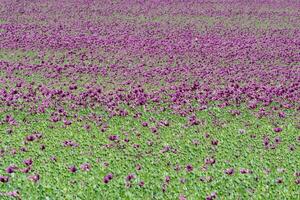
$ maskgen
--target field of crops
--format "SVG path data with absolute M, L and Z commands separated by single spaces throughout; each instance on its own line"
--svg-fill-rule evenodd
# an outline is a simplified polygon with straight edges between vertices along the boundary
M 254 1 L 238 0 L 145 0 L 0 0 L 0 199 L 45 200 L 142 200 L 168 200 L 257 199 L 268 200 L 275 199 L 300 199 L 300 0 L 258 0 Z

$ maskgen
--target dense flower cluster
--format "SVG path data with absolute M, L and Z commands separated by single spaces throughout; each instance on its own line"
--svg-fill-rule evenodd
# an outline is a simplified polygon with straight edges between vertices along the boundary
M 276 198 L 280 195 L 292 199 L 300 184 L 299 160 L 295 155 L 299 154 L 300 100 L 300 3 L 292 0 L 233 1 L 165 0 L 134 1 L 128 0 L 114 1 L 78 0 L 74 1 L 38 0 L 32 1 L 0 0 L 0 197 L 51 199 L 55 198 L 70 199 L 123 199 L 215 199 L 222 198 L 235 199 Z M 271 195 L 268 188 L 275 188 Z M 276 186 L 292 189 L 282 190 Z

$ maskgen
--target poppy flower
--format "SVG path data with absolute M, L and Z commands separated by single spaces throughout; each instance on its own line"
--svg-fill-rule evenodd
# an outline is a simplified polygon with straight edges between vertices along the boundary
M 5 183 L 7 183 L 9 181 L 9 177 L 8 176 L 4 176 L 0 175 L 0 182 Z
M 77 170 L 76 166 L 72 165 L 74 166 L 69 166 L 68 169 L 71 173 L 75 173 Z

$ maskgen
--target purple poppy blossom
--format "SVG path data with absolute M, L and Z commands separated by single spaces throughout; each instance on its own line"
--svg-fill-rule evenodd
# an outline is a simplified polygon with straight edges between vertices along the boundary
M 274 131 L 277 132 L 281 132 L 283 130 L 281 129 L 283 128 L 278 127 L 274 128 Z
M 110 135 L 109 138 L 109 140 L 114 141 L 115 141 L 119 140 L 119 136 L 115 135 Z
M 126 181 L 130 181 L 134 179 L 135 178 L 135 174 L 130 174 L 126 177 Z
M 211 140 L 211 144 L 215 146 L 217 146 L 219 142 L 218 140 Z
M 223 172 L 228 175 L 233 175 L 234 173 L 234 169 L 232 168 L 228 168 L 230 169 L 227 169 Z
M 15 190 L 16 191 L 11 191 L 6 193 L 7 196 L 14 197 L 16 198 L 19 197 L 20 194 L 19 191 Z
M 77 169 L 76 166 L 73 165 L 68 167 L 69 172 L 74 173 L 78 170 Z
M 24 159 L 23 163 L 28 166 L 31 166 L 33 164 L 33 160 L 30 158 L 25 160 Z
M 165 182 L 168 183 L 170 182 L 170 176 L 166 176 L 165 178 Z
M 140 181 L 138 185 L 141 187 L 144 187 L 144 183 L 145 185 L 144 181 Z
M 66 147 L 77 147 L 80 145 L 75 142 L 71 140 L 67 140 L 63 142 L 63 146 Z
M 216 163 L 214 162 L 216 162 L 214 158 L 206 158 L 205 160 L 205 164 L 207 164 L 212 165 Z
M 211 193 L 208 197 L 207 195 L 206 200 L 212 200 L 217 198 L 217 196 L 216 192 Z
M 8 173 L 14 173 L 16 171 L 17 167 L 16 165 L 11 165 L 7 167 L 5 171 Z
M 33 135 L 30 135 L 26 136 L 25 140 L 26 138 L 26 141 L 30 141 L 28 142 L 33 141 L 36 139 L 35 135 L 31 134 Z
M 280 143 L 282 141 L 280 137 L 278 136 L 276 137 L 274 138 L 276 139 L 274 139 L 276 143 Z
M 82 171 L 90 171 L 91 169 L 91 165 L 88 163 L 83 163 L 80 167 Z
M 284 112 L 279 112 L 279 114 L 278 114 L 280 118 L 285 118 L 285 116 L 286 116 Z
M 186 171 L 188 172 L 192 172 L 193 170 L 193 166 L 190 164 L 189 163 L 186 167 Z
M 142 126 L 145 127 L 149 126 L 148 125 L 148 123 L 146 122 L 142 122 Z
M 249 174 L 253 173 L 252 170 L 242 168 L 241 170 L 240 168 L 240 173 L 243 174 Z
M 4 176 L 0 175 L 0 182 L 5 183 L 7 183 L 9 181 L 9 177 L 8 176 Z
M 106 175 L 103 179 L 103 183 L 108 184 L 113 178 L 113 174 L 110 173 Z
M 27 173 L 32 169 L 30 165 L 29 167 L 27 167 L 19 170 L 23 173 Z
M 39 174 L 36 174 L 29 176 L 28 179 L 34 182 L 38 182 L 40 179 L 40 175 Z
M 138 170 L 138 171 L 142 169 L 141 165 L 139 164 L 136 165 L 136 170 Z

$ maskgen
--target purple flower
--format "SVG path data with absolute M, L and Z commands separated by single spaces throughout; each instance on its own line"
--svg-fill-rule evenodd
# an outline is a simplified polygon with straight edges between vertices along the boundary
M 24 159 L 23 163 L 28 166 L 31 166 L 33 164 L 33 160 L 30 158 L 25 160 Z
M 80 167 L 82 171 L 90 171 L 91 167 L 92 166 L 88 163 L 85 163 L 80 166 Z
M 193 166 L 189 164 L 186 166 L 186 171 L 188 172 L 192 172 L 193 170 Z
M 0 182 L 5 183 L 7 183 L 9 181 L 9 177 L 8 176 L 4 176 L 0 175 Z
M 285 118 L 285 113 L 283 112 L 279 112 L 279 114 L 278 114 L 280 118 Z
M 145 127 L 149 126 L 148 125 L 148 123 L 146 122 L 142 122 L 142 126 Z
M 74 166 L 69 166 L 68 169 L 71 173 L 75 173 L 77 170 L 76 166 L 72 165 Z
M 103 179 L 103 183 L 107 184 L 108 182 L 109 184 L 109 180 L 110 182 L 113 178 L 113 174 L 110 173 L 106 175 Z
M 297 172 L 296 173 L 295 171 L 294 176 L 299 177 L 300 177 L 300 171 Z
M 157 133 L 157 128 L 155 127 L 151 127 L 150 129 L 152 133 Z
M 64 124 L 67 126 L 71 125 L 72 123 L 72 122 L 68 120 L 64 120 Z
M 165 178 L 165 182 L 168 183 L 170 182 L 170 176 L 166 176 Z
M 27 167 L 23 169 L 19 170 L 23 173 L 28 173 L 31 169 L 30 165 L 29 167 Z
M 75 142 L 71 140 L 67 140 L 63 142 L 63 146 L 66 147 L 78 147 L 79 145 Z
M 51 156 L 50 160 L 54 162 L 58 161 L 56 160 L 58 159 L 54 156 Z
M 40 175 L 39 174 L 35 174 L 33 175 L 28 177 L 29 179 L 30 180 L 34 182 L 36 182 L 40 180 Z
M 218 140 L 211 140 L 211 144 L 215 146 L 217 146 L 219 142 Z
M 143 182 L 145 181 L 140 181 L 138 185 L 141 187 L 143 187 L 145 183 Z
M 280 143 L 281 142 L 281 138 L 278 136 L 276 137 L 274 138 L 276 139 L 274 139 L 276 143 Z
M 126 181 L 130 181 L 134 179 L 135 178 L 135 174 L 130 174 L 126 177 Z
M 110 137 L 109 135 L 109 140 L 114 141 L 115 141 L 119 140 L 119 136 L 115 135 L 111 135 Z
M 207 164 L 212 165 L 216 163 L 214 162 L 216 162 L 214 158 L 206 158 L 205 160 L 205 164 Z
M 281 129 L 283 128 L 278 127 L 274 128 L 274 131 L 277 132 L 281 132 L 283 130 Z
M 141 168 L 142 168 L 140 164 L 137 164 L 136 166 L 136 170 L 141 170 Z
M 8 173 L 14 173 L 16 171 L 17 167 L 16 165 L 9 165 L 11 166 L 7 167 L 5 171 Z
M 31 135 L 26 136 L 26 139 L 25 137 L 26 141 L 34 141 L 36 139 L 35 135 L 31 134 L 33 135 Z
M 253 173 L 252 170 L 242 168 L 241 170 L 240 168 L 240 173 L 243 174 L 249 174 Z
M 232 168 L 228 168 L 230 169 L 227 169 L 223 172 L 228 175 L 233 175 L 234 173 L 234 169 Z
M 207 195 L 206 200 L 212 200 L 217 198 L 217 196 L 216 192 L 211 193 L 208 197 Z
M 16 189 L 15 191 L 11 191 L 6 193 L 7 196 L 14 197 L 18 197 L 19 195 L 19 193 Z M 20 199 L 20 198 L 19 197 L 19 199 Z

